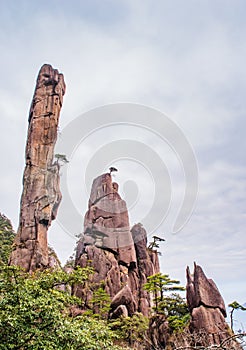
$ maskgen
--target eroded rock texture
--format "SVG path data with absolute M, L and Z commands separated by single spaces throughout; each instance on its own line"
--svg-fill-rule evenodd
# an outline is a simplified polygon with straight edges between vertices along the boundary
M 147 249 L 147 232 L 141 224 L 137 224 L 132 227 L 131 231 L 133 239 L 134 240 L 137 259 L 137 268 L 129 271 L 129 285 L 131 289 L 133 295 L 136 301 L 138 306 L 138 310 L 144 314 L 142 315 L 148 316 L 150 309 L 151 301 L 149 293 L 142 288 L 147 281 L 147 277 L 157 273 L 160 271 L 159 266 L 159 262 L 158 255 L 156 250 Z
M 84 226 L 84 236 L 82 242 L 84 246 L 93 244 L 97 247 L 100 247 L 110 251 L 117 256 L 119 263 L 128 267 L 131 265 L 135 267 L 136 261 L 136 257 L 133 240 L 130 231 L 128 213 L 125 201 L 123 201 L 118 193 L 118 185 L 112 182 L 111 174 L 106 173 L 96 178 L 93 182 L 90 197 L 88 210 L 85 217 Z
M 159 314 L 161 315 L 155 315 L 150 318 L 149 329 L 148 331 L 152 346 L 150 348 L 151 350 L 153 349 L 158 350 L 162 349 L 166 349 L 166 345 L 168 342 L 170 335 L 170 331 L 167 320 L 166 321 L 166 317 L 167 316 Z
M 207 335 L 201 338 L 201 345 L 206 346 L 215 344 L 219 345 L 224 340 L 230 337 L 231 333 L 228 326 L 225 321 L 226 313 L 225 305 L 222 297 L 218 289 L 213 280 L 207 278 L 204 273 L 201 267 L 195 264 L 194 269 L 194 273 L 192 276 L 187 266 L 187 302 L 191 314 L 190 331 L 193 333 L 201 334 L 201 332 Z M 234 341 L 230 349 L 241 349 L 239 345 Z
M 84 227 L 84 232 L 77 245 L 76 258 L 76 265 L 83 267 L 89 265 L 93 266 L 95 273 L 93 277 L 93 283 L 99 285 L 103 282 L 106 291 L 110 296 L 112 301 L 111 306 L 110 316 L 113 317 L 132 315 L 137 311 L 142 313 L 147 316 L 150 309 L 150 297 L 148 293 L 142 289 L 147 280 L 147 277 L 155 273 L 159 272 L 159 265 L 157 252 L 152 250 L 148 250 L 146 246 L 147 242 L 147 234 L 141 224 L 134 225 L 131 231 L 129 225 L 128 213 L 126 204 L 121 198 L 118 192 L 118 185 L 112 182 L 111 175 L 107 173 L 96 178 L 93 182 L 89 203 L 89 207 L 85 216 Z M 85 290 L 83 286 L 77 285 L 74 290 L 74 294 L 82 298 L 89 301 L 92 296 L 92 291 Z
M 61 193 L 59 187 L 59 167 L 58 163 L 53 161 L 54 153 L 54 149 L 57 137 L 57 132 L 59 116 L 65 90 L 65 85 L 63 75 L 49 65 L 45 64 L 40 70 L 38 76 L 35 90 L 30 110 L 29 119 L 28 137 L 26 147 L 26 163 L 23 180 L 23 190 L 20 209 L 20 219 L 18 231 L 15 241 L 14 248 L 10 260 L 10 264 L 15 265 L 19 265 L 27 271 L 33 271 L 38 268 L 48 267 L 48 256 L 47 231 L 52 221 L 56 216 L 58 207 L 61 200 Z

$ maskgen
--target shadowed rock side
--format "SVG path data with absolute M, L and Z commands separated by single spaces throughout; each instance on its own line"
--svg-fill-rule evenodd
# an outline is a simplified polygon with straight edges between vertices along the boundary
M 59 187 L 59 166 L 57 162 L 53 163 L 54 149 L 57 137 L 57 132 L 59 116 L 65 90 L 65 85 L 63 75 L 49 65 L 45 64 L 41 68 L 38 75 L 35 91 L 30 110 L 29 119 L 28 135 L 26 147 L 26 163 L 23 180 L 23 190 L 20 208 L 20 220 L 18 230 L 10 260 L 10 265 L 19 265 L 27 271 L 33 271 L 38 268 L 47 267 L 49 262 L 48 257 L 47 232 L 52 220 L 56 217 L 58 207 L 61 200 L 61 193 Z
M 218 289 L 213 280 L 207 278 L 204 273 L 201 267 L 195 264 L 194 267 L 194 273 L 192 276 L 187 266 L 187 302 L 191 314 L 190 331 L 194 333 L 204 332 L 207 336 L 203 338 L 205 343 L 200 345 L 211 345 L 215 344 L 219 345 L 222 341 L 230 337 L 232 333 L 225 321 L 226 313 L 225 305 L 222 297 Z M 242 349 L 234 340 L 231 349 Z
M 118 192 L 118 185 L 112 182 L 111 174 L 103 174 L 93 181 L 89 203 L 89 208 L 85 216 L 84 225 L 84 232 L 78 243 L 76 253 L 76 265 L 83 267 L 90 265 L 94 268 L 95 272 L 93 278 L 93 282 L 97 284 L 104 283 L 105 289 L 112 299 L 110 317 L 118 317 L 121 315 L 131 315 L 137 311 L 141 312 L 145 315 L 148 315 L 150 306 L 150 297 L 148 293 L 143 290 L 143 284 L 147 281 L 147 277 L 155 273 L 159 272 L 159 266 L 157 253 L 153 251 L 148 251 L 146 246 L 147 240 L 146 230 L 139 224 L 134 226 L 130 232 L 128 214 L 126 204 L 121 198 Z M 78 285 L 74 289 L 75 295 L 89 301 L 91 297 L 91 292 Z

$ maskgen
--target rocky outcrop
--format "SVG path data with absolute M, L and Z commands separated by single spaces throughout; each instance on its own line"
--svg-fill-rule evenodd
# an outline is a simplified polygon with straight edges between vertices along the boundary
M 107 173 L 98 177 L 93 181 L 89 203 L 89 207 L 84 219 L 84 231 L 78 243 L 76 253 L 76 265 L 83 267 L 90 265 L 93 267 L 95 272 L 92 278 L 92 283 L 99 285 L 103 283 L 105 290 L 111 298 L 111 303 L 110 316 L 114 318 L 120 315 L 132 315 L 136 312 L 141 312 L 148 317 L 151 304 L 151 299 L 149 293 L 143 289 L 143 285 L 147 282 L 147 277 L 155 273 L 159 272 L 159 265 L 157 251 L 147 249 L 147 233 L 141 224 L 134 225 L 131 231 L 129 225 L 128 213 L 126 204 L 121 198 L 118 192 L 118 184 L 112 182 L 111 175 Z M 92 291 L 86 290 L 83 285 L 74 286 L 74 294 L 77 296 L 89 301 L 92 296 Z
M 187 300 L 190 311 L 194 310 L 193 309 L 203 305 L 205 307 L 214 309 L 218 308 L 224 317 L 226 317 L 226 310 L 224 302 L 222 297 L 216 285 L 212 279 L 208 279 L 205 275 L 201 267 L 195 264 L 194 267 L 194 272 L 193 277 L 190 272 L 189 267 L 187 267 Z
M 226 313 L 225 305 L 222 297 L 218 289 L 213 280 L 207 278 L 204 273 L 201 267 L 195 264 L 194 267 L 194 273 L 192 276 L 188 267 L 187 268 L 187 301 L 189 309 L 191 315 L 190 330 L 193 335 L 198 334 L 201 339 L 200 341 L 202 346 L 214 345 L 218 345 L 226 339 L 230 338 L 232 333 L 225 321 Z M 231 349 L 242 349 L 237 343 L 238 342 L 232 341 Z M 202 333 L 204 336 L 200 337 Z
M 10 265 L 19 265 L 26 271 L 33 271 L 38 268 L 42 268 L 47 267 L 49 263 L 48 258 L 47 232 L 52 220 L 56 217 L 58 207 L 61 200 L 61 195 L 59 187 L 59 163 L 53 161 L 54 155 L 54 149 L 57 137 L 57 132 L 59 116 L 65 90 L 65 85 L 63 75 L 49 65 L 45 64 L 40 70 L 38 76 L 35 90 L 30 110 L 29 117 L 28 137 L 26 147 L 26 163 L 23 180 L 23 190 L 20 209 L 20 220 L 18 230 L 10 260 Z
M 56 270 L 60 270 L 62 268 L 61 263 L 56 253 L 52 247 L 48 246 L 48 267 L 51 269 Z
M 115 311 L 112 312 L 114 315 L 117 314 L 117 309 L 120 307 L 125 306 L 127 310 L 127 315 L 129 316 L 133 316 L 133 315 L 137 310 L 137 306 L 135 301 L 131 290 L 128 285 L 126 285 L 114 296 L 111 302 L 111 309 Z
M 130 230 L 128 214 L 125 201 L 123 201 L 118 193 L 118 186 L 116 183 L 112 183 L 111 175 L 107 173 L 100 176 L 95 179 L 92 186 L 89 203 L 89 207 L 85 217 L 84 228 L 84 235 L 77 250 L 77 259 L 78 259 L 83 250 L 84 246 L 93 245 L 112 252 L 117 258 L 119 264 L 127 266 L 127 267 L 136 265 L 136 256 L 133 241 Z
M 151 316 L 150 320 L 148 333 L 152 346 L 147 349 L 153 349 L 157 350 L 166 349 L 166 345 L 169 339 L 170 335 L 170 331 L 168 323 L 165 315 L 156 315 L 152 317 Z
M 129 285 L 136 301 L 138 306 L 138 310 L 144 314 L 142 315 L 148 316 L 150 311 L 151 301 L 150 294 L 144 290 L 143 286 L 147 281 L 147 277 L 159 272 L 159 262 L 157 252 L 156 250 L 148 249 L 147 246 L 147 233 L 143 226 L 139 223 L 134 225 L 131 230 L 132 235 L 136 252 L 137 260 L 137 268 L 129 271 Z

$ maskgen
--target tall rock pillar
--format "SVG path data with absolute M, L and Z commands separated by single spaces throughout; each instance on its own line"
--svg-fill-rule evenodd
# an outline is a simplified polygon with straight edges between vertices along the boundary
M 45 64 L 41 68 L 38 75 L 36 86 L 29 114 L 29 121 L 28 134 L 26 148 L 26 163 L 23 180 L 23 191 L 21 199 L 19 227 L 10 259 L 10 264 L 21 266 L 26 271 L 33 271 L 38 268 L 48 267 L 48 255 L 47 232 L 52 220 L 55 219 L 58 207 L 61 200 L 61 193 L 59 187 L 59 163 L 53 161 L 55 142 L 56 144 L 59 116 L 65 91 L 65 84 L 63 75 L 49 65 Z

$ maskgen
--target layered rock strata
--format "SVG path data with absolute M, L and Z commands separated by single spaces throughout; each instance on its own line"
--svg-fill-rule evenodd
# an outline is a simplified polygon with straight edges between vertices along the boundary
M 33 271 L 39 268 L 43 268 L 47 267 L 49 262 L 48 255 L 47 232 L 52 220 L 56 217 L 58 207 L 61 200 L 61 194 L 59 186 L 59 163 L 53 161 L 54 155 L 54 149 L 57 137 L 57 133 L 59 117 L 65 91 L 65 84 L 63 75 L 49 65 L 45 64 L 41 68 L 38 75 L 36 86 L 29 114 L 29 121 L 28 134 L 26 148 L 26 162 L 23 180 L 23 191 L 21 199 L 19 226 L 9 264 L 21 266 L 26 271 Z
M 125 201 L 122 200 L 118 192 L 118 184 L 112 182 L 111 175 L 107 173 L 98 177 L 93 181 L 89 203 L 88 210 L 85 216 L 84 225 L 84 232 L 77 245 L 76 258 L 76 265 L 83 267 L 90 265 L 94 268 L 93 283 L 99 285 L 103 283 L 106 291 L 110 296 L 112 301 L 111 306 L 110 316 L 113 317 L 132 315 L 137 311 L 142 313 L 147 316 L 150 309 L 150 297 L 148 293 L 143 290 L 143 285 L 147 281 L 147 277 L 155 273 L 159 272 L 159 265 L 157 252 L 147 249 L 147 234 L 141 224 L 134 225 L 131 231 L 130 229 L 128 213 Z M 74 290 L 75 295 L 89 301 L 92 295 L 92 291 L 85 290 L 83 286 L 77 285 Z

